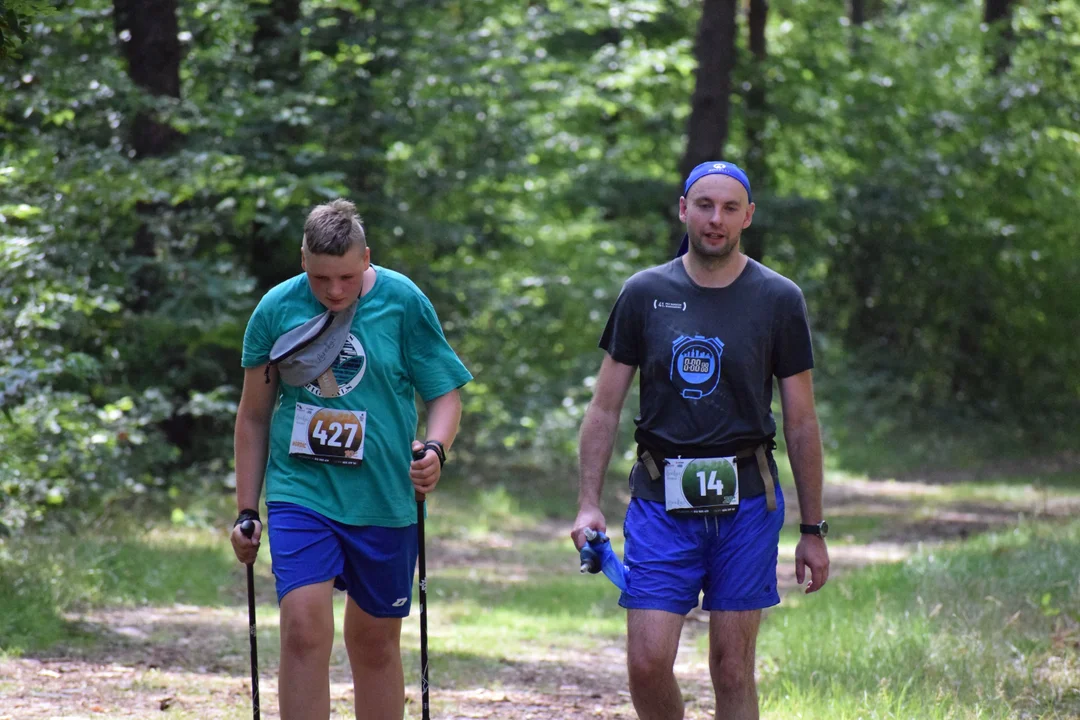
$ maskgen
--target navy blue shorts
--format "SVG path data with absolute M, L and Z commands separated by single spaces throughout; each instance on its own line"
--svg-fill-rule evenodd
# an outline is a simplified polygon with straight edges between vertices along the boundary
M 398 528 L 347 525 L 337 522 L 303 506 L 282 502 L 268 503 L 268 528 L 272 566 L 279 604 L 284 596 L 293 589 L 333 579 L 335 588 L 345 590 L 363 611 L 375 617 L 403 618 L 409 615 L 411 604 L 413 576 L 418 554 L 417 529 L 415 525 Z
M 784 520 L 784 498 L 778 484 L 776 490 L 777 510 L 768 512 L 764 495 L 742 500 L 736 514 L 721 516 L 678 516 L 667 513 L 663 503 L 633 498 L 628 508 L 624 525 L 625 544 L 624 563 L 628 568 L 627 589 L 620 597 L 620 606 L 630 609 L 656 609 L 684 615 L 697 606 L 700 593 L 704 592 L 702 610 L 732 611 L 761 609 L 779 604 L 776 576 L 779 536 Z

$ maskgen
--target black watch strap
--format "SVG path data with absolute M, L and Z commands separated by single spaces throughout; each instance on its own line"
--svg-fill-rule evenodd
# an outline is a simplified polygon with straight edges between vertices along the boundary
M 441 468 L 446 463 L 446 453 L 445 448 L 441 442 L 436 440 L 427 440 L 424 444 L 425 451 L 429 449 L 435 451 L 440 463 Z
M 247 520 L 251 520 L 256 521 L 262 524 L 258 511 L 250 508 L 245 508 L 240 511 L 237 518 L 234 523 L 233 528 Z
M 816 524 L 800 524 L 800 533 L 805 534 L 816 535 L 824 538 L 828 532 L 828 526 L 827 522 L 823 521 Z

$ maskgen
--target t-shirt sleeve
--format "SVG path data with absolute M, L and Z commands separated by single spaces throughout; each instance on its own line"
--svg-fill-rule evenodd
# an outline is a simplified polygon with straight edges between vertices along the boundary
M 598 346 L 603 349 L 616 361 L 626 365 L 641 366 L 641 341 L 642 327 L 640 319 L 640 304 L 637 300 L 637 294 L 629 280 L 623 287 L 612 309 Z
M 271 327 L 271 314 L 270 305 L 265 295 L 253 312 L 248 322 L 244 336 L 241 366 L 245 368 L 252 368 L 268 362 L 271 349 L 275 340 Z
M 793 287 L 790 292 L 785 293 L 778 303 L 774 329 L 774 336 L 772 360 L 774 374 L 779 378 L 789 377 L 814 368 L 814 359 L 807 308 L 802 292 L 797 287 Z
M 411 381 L 425 403 L 467 384 L 473 377 L 450 346 L 445 337 L 435 309 L 427 298 L 421 294 L 412 305 L 406 333 L 405 359 Z

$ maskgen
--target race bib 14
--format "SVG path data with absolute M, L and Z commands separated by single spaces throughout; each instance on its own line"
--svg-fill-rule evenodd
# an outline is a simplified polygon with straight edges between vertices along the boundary
M 734 457 L 713 458 L 668 458 L 665 467 L 665 495 L 667 512 L 674 514 L 701 514 L 716 515 L 733 513 L 738 510 L 739 498 L 738 472 Z

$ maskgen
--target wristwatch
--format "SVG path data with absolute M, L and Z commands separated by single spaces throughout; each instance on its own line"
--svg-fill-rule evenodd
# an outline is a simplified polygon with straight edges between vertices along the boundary
M 805 534 L 816 535 L 822 538 L 827 536 L 829 527 L 827 522 L 824 520 L 816 524 L 800 524 L 800 533 Z

